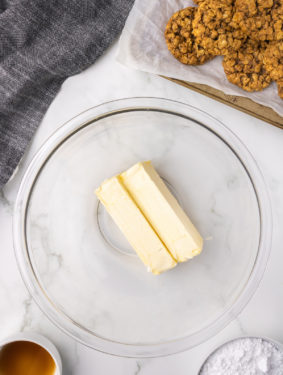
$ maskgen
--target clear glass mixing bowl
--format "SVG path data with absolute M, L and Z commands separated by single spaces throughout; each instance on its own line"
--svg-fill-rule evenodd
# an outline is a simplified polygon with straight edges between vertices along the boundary
M 219 121 L 205 113 L 185 104 L 159 98 L 132 98 L 111 102 L 92 108 L 69 121 L 51 136 L 33 159 L 22 181 L 15 206 L 14 223 L 14 240 L 16 256 L 22 276 L 32 296 L 49 318 L 67 333 L 79 341 L 98 350 L 116 355 L 142 357 L 167 355 L 193 347 L 218 332 L 238 314 L 253 294 L 264 272 L 271 244 L 271 215 L 269 201 L 263 179 L 253 158 L 238 138 Z M 201 255 L 158 277 L 148 273 L 104 210 L 98 203 L 94 190 L 105 179 L 126 169 L 138 161 L 152 159 L 157 170 L 204 237 L 204 248 Z

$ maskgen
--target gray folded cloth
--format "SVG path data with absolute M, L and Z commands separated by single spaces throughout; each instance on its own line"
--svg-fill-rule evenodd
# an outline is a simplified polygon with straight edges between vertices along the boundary
M 0 0 L 0 188 L 7 182 L 15 169 L 49 105 L 58 91 L 62 83 L 67 77 L 79 73 L 93 63 L 105 50 L 121 31 L 134 0 Z

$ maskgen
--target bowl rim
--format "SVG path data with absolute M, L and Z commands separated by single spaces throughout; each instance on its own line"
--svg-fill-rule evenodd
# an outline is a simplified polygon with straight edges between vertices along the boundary
M 14 208 L 13 221 L 13 236 L 14 250 L 18 266 L 23 280 L 28 290 L 35 301 L 48 318 L 64 332 L 79 342 L 104 353 L 125 357 L 138 357 L 142 358 L 164 356 L 184 351 L 202 343 L 217 333 L 230 323 L 244 308 L 258 287 L 264 273 L 270 253 L 272 240 L 272 214 L 269 194 L 262 174 L 254 158 L 238 136 L 217 119 L 203 111 L 187 104 L 169 99 L 154 97 L 133 97 L 111 101 L 92 107 L 69 120 L 56 130 L 43 144 L 34 156 L 26 170 L 21 182 Z M 260 231 L 258 251 L 255 262 L 249 278 L 245 286 L 234 303 L 223 311 L 213 323 L 187 337 L 164 343 L 145 345 L 135 345 L 113 341 L 97 336 L 92 332 L 86 330 L 70 319 L 57 310 L 53 302 L 47 298 L 43 289 L 39 284 L 33 270 L 28 251 L 25 235 L 25 219 L 29 200 L 35 181 L 51 155 L 65 140 L 86 126 L 105 117 L 119 112 L 142 111 L 154 111 L 173 114 L 190 119 L 207 129 L 222 140 L 238 158 L 250 179 L 258 204 L 260 224 Z

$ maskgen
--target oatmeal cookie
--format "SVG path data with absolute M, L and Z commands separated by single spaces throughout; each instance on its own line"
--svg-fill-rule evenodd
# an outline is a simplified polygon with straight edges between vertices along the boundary
M 277 81 L 278 93 L 279 96 L 282 100 L 283 98 L 283 79 L 279 81 Z
M 267 72 L 263 63 L 263 57 L 266 46 L 261 44 L 262 43 L 249 40 L 243 48 L 228 55 L 224 56 L 223 64 L 224 70 L 228 80 L 232 83 L 235 84 L 248 92 L 259 91 L 269 86 L 272 80 L 268 71 Z
M 268 45 L 264 52 L 263 59 L 263 63 L 266 70 L 270 75 L 272 80 L 276 81 L 283 80 L 283 40 L 279 42 L 273 42 Z
M 193 23 L 193 33 L 199 43 L 210 53 L 214 55 L 225 55 L 239 49 L 246 38 L 245 34 L 241 30 L 240 28 L 235 29 L 230 26 L 233 14 L 233 0 L 206 0 L 200 3 L 197 9 Z
M 274 34 L 273 40 L 278 41 L 282 41 L 283 39 L 283 0 L 278 0 L 274 5 L 271 11 L 271 15 L 273 31 L 273 36 Z
M 200 45 L 192 33 L 192 24 L 195 14 L 197 8 L 193 7 L 188 7 L 177 12 L 171 17 L 166 27 L 165 32 L 165 37 L 168 49 L 173 55 L 177 59 L 181 62 L 185 64 L 192 65 L 200 65 L 211 59 L 213 56 Z
M 283 37 L 283 13 L 282 0 L 235 0 L 233 17 L 230 26 L 236 29 L 240 28 L 242 31 L 252 39 L 259 41 L 270 41 L 281 40 Z
M 268 9 L 272 8 L 274 4 L 274 0 L 235 0 L 234 6 L 235 10 L 236 11 L 241 12 L 247 17 L 252 17 Z

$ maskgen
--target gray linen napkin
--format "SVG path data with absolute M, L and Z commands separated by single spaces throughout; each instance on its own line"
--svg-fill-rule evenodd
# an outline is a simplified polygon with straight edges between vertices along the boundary
M 44 114 L 65 79 L 70 76 L 79 73 L 93 63 L 104 51 L 121 31 L 134 0 L 0 0 L 0 187 L 6 183 L 14 171 Z

